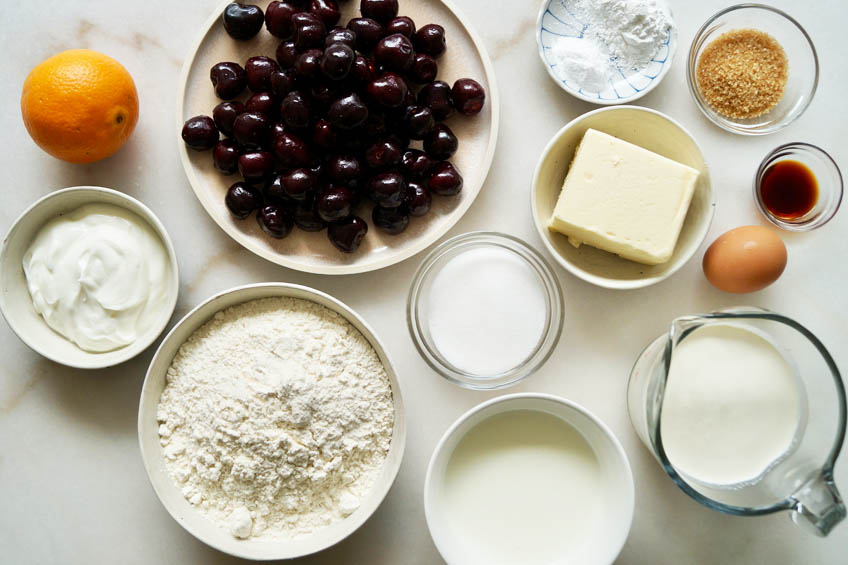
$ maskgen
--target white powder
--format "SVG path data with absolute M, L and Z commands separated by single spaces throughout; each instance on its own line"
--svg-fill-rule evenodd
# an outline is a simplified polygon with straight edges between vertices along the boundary
M 159 433 L 167 468 L 188 501 L 236 537 L 292 538 L 339 521 L 356 510 L 378 474 L 389 450 L 394 419 L 391 385 L 378 356 L 362 334 L 337 313 L 310 301 L 287 298 L 271 298 L 252 301 L 223 310 L 192 334 L 173 359 L 158 408 Z
M 429 292 L 427 311 L 428 323 L 434 344 L 444 358 L 458 368 L 472 374 L 490 376 L 511 370 L 528 358 L 538 343 L 545 328 L 547 308 L 545 291 L 541 280 L 526 262 L 512 252 L 498 248 L 472 248 L 450 259 L 435 276 Z
M 592 91 L 600 91 L 605 88 L 609 79 L 608 69 L 609 65 L 609 56 L 600 51 L 595 43 L 574 37 L 558 37 L 552 47 L 552 54 L 558 65 L 563 68 L 566 76 L 585 90 Z
M 647 67 L 666 41 L 673 22 L 667 6 L 664 2 L 655 0 L 571 0 L 567 6 L 569 11 L 584 29 L 582 38 L 558 36 L 551 47 L 552 58 L 561 68 L 562 74 L 582 86 L 584 90 L 601 91 L 612 78 L 620 76 L 619 71 L 641 70 Z

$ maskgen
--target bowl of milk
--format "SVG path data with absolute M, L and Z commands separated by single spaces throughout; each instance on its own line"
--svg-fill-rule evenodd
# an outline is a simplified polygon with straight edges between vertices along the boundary
M 523 393 L 503 396 L 482 403 L 459 418 L 444 435 L 432 455 L 425 480 L 424 502 L 427 523 L 435 545 L 447 563 L 482 564 L 517 563 L 573 563 L 607 565 L 614 561 L 627 539 L 634 513 L 634 484 L 627 456 L 610 429 L 587 410 L 568 400 L 545 394 Z

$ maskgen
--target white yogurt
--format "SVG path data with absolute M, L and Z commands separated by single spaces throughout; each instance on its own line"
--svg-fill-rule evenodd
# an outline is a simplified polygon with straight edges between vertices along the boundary
M 51 328 L 86 351 L 101 352 L 113 350 L 130 344 L 151 327 L 166 302 L 169 264 L 166 250 L 159 237 L 145 220 L 121 207 L 104 204 L 89 204 L 49 221 L 38 233 L 23 257 L 23 267 L 34 308 Z
M 463 547 L 463 562 L 487 564 L 508 563 L 578 563 L 592 553 L 592 544 L 602 530 L 608 489 L 600 463 L 593 449 L 575 427 L 552 415 L 538 411 L 518 410 L 495 415 L 478 424 L 464 436 L 453 452 L 446 466 L 442 499 L 448 528 Z
M 453 257 L 439 270 L 432 283 L 427 304 L 427 318 L 434 345 L 448 362 L 461 370 L 474 375 L 496 375 L 516 368 L 533 353 L 543 334 L 547 318 L 547 309 L 545 289 L 539 276 L 524 259 L 505 249 L 494 248 L 472 248 Z
M 664 448 L 670 462 L 685 476 L 706 485 L 722 488 L 737 488 L 758 482 L 766 472 L 792 452 L 806 413 L 806 400 L 802 383 L 784 357 L 769 341 L 757 334 L 737 326 L 722 324 L 699 328 L 683 339 L 673 352 L 661 418 L 661 433 Z

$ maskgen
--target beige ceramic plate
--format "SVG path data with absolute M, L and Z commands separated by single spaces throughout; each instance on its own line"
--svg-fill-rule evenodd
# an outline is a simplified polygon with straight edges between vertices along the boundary
M 452 160 L 464 177 L 463 191 L 456 198 L 435 197 L 431 213 L 422 218 L 414 218 L 405 232 L 395 237 L 382 233 L 371 226 L 370 209 L 365 215 L 370 231 L 355 254 L 343 254 L 330 244 L 325 231 L 310 233 L 296 229 L 284 240 L 275 240 L 262 233 L 253 216 L 243 221 L 232 218 L 224 204 L 224 195 L 228 186 L 237 180 L 236 175 L 224 177 L 213 168 L 210 152 L 189 151 L 178 137 L 185 119 L 200 114 L 211 115 L 213 107 L 221 101 L 215 96 L 209 77 L 209 70 L 216 62 L 233 61 L 243 64 L 251 56 L 263 54 L 273 57 L 279 41 L 263 29 L 257 37 L 247 42 L 237 42 L 228 36 L 222 26 L 220 16 L 228 2 L 224 2 L 206 22 L 202 36 L 183 67 L 178 104 L 176 137 L 182 162 L 194 192 L 212 219 L 228 234 L 247 249 L 268 260 L 292 269 L 319 274 L 347 274 L 371 271 L 397 263 L 423 250 L 444 235 L 466 212 L 482 187 L 491 163 L 497 138 L 499 101 L 493 68 L 481 40 L 465 18 L 458 13 L 450 2 L 443 0 L 406 0 L 401 2 L 400 14 L 412 17 L 417 24 L 437 23 L 445 27 L 448 50 L 439 60 L 439 78 L 452 85 L 457 78 L 470 77 L 481 83 L 486 90 L 487 98 L 483 111 L 476 117 L 453 116 L 447 122 L 460 140 L 459 150 Z M 344 22 L 358 15 L 359 2 L 345 2 L 342 6 Z M 264 9 L 269 2 L 263 0 L 257 3 Z
M 188 313 L 168 334 L 159 347 L 149 366 L 142 389 L 138 417 L 138 433 L 143 462 L 151 483 L 160 500 L 172 517 L 190 533 L 203 542 L 219 550 L 238 557 L 257 560 L 289 559 L 313 553 L 334 545 L 358 529 L 378 507 L 392 486 L 400 466 L 405 446 L 406 434 L 405 413 L 398 379 L 392 364 L 381 342 L 363 319 L 346 305 L 324 293 L 304 286 L 280 283 L 261 283 L 232 288 L 211 297 Z M 315 302 L 339 314 L 363 335 L 373 347 L 384 367 L 391 385 L 394 411 L 394 423 L 389 451 L 374 485 L 360 502 L 360 506 L 347 518 L 293 540 L 237 539 L 207 518 L 187 501 L 168 473 L 158 435 L 157 407 L 166 382 L 166 373 L 180 347 L 191 334 L 221 310 L 249 301 L 268 297 L 291 297 Z

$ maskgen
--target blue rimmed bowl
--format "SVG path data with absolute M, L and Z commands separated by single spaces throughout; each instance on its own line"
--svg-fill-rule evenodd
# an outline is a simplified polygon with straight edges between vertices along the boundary
M 600 105 L 606 105 L 630 103 L 646 94 L 658 85 L 670 69 L 677 46 L 677 26 L 672 24 L 665 42 L 659 51 L 644 68 L 638 70 L 617 68 L 615 73 L 609 78 L 605 87 L 599 91 L 580 83 L 580 77 L 569 76 L 567 70 L 557 65 L 551 52 L 554 43 L 558 37 L 569 37 L 589 41 L 585 34 L 592 26 L 579 18 L 574 9 L 575 0 L 543 0 L 537 20 L 536 35 L 539 55 L 549 75 L 561 88 L 576 98 Z

